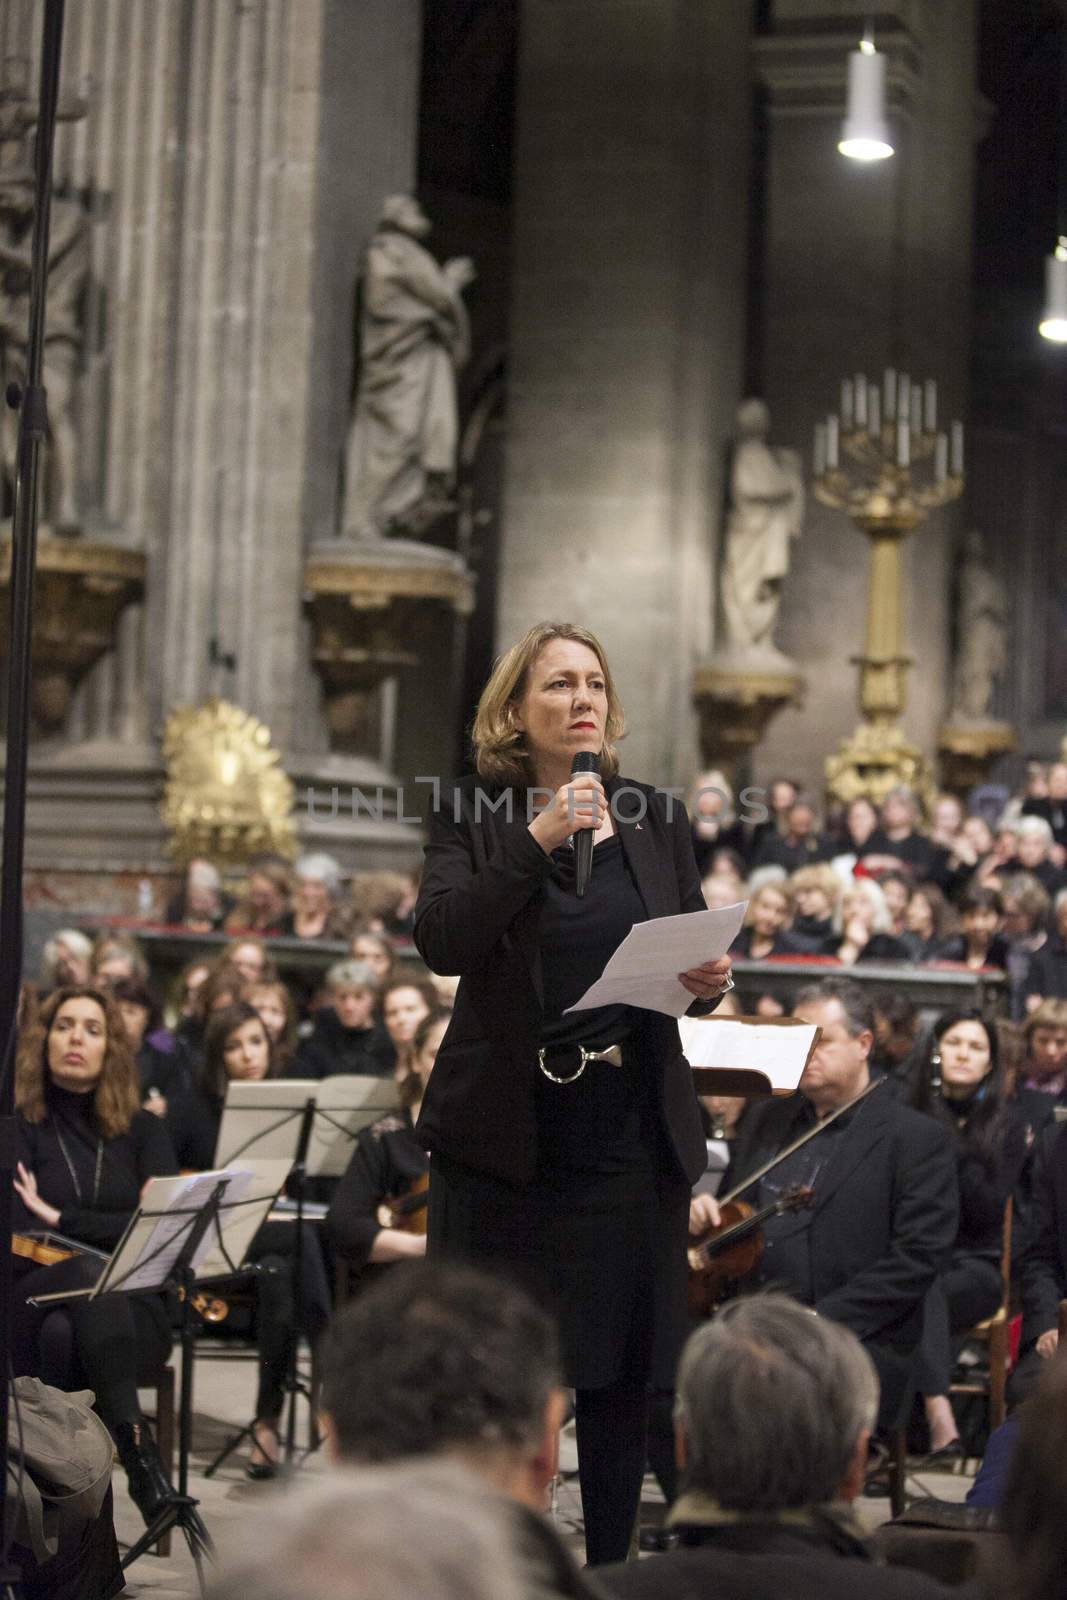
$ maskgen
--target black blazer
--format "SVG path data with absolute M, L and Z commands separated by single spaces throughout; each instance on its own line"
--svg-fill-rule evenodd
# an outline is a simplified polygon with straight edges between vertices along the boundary
M 1030 1348 L 1041 1334 L 1057 1327 L 1059 1301 L 1067 1292 L 1067 1125 L 1053 1122 L 1044 1129 L 1037 1142 L 1032 1181 L 1032 1230 L 1020 1270 L 1023 1319 L 1021 1341 L 1023 1349 Z
M 814 1308 L 848 1327 L 860 1338 L 909 1352 L 919 1344 L 923 1297 L 949 1258 L 958 1230 L 957 1162 L 948 1131 L 937 1122 L 904 1105 L 883 1085 L 858 1107 L 824 1176 L 816 1179 L 813 1212 L 789 1219 L 795 1228 L 809 1226 Z M 803 1128 L 798 1119 L 803 1097 L 796 1095 L 753 1105 L 741 1123 L 724 1193 L 778 1152 Z
M 423 876 L 415 912 L 414 942 L 434 973 L 461 976 L 452 1016 L 424 1097 L 416 1131 L 427 1149 L 522 1186 L 532 1181 L 537 1162 L 534 1086 L 544 1011 L 537 927 L 552 862 L 529 832 L 524 791 L 514 790 L 511 820 L 502 806 L 495 814 L 477 794 L 495 799 L 508 792 L 471 776 L 444 790 L 431 816 Z M 606 783 L 624 853 L 650 919 L 706 909 L 694 860 L 688 818 L 679 801 L 619 777 Z M 644 1069 L 654 1076 L 655 1100 L 670 1147 L 690 1184 L 704 1171 L 706 1151 L 695 1091 L 674 1018 L 642 1011 L 635 1043 Z M 699 1003 L 691 1010 L 700 1015 L 712 1007 Z

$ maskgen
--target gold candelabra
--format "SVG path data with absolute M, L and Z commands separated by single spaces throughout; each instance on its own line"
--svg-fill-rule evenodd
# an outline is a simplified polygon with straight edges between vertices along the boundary
M 899 722 L 906 705 L 906 670 L 911 663 L 905 652 L 901 584 L 902 541 L 934 511 L 959 497 L 963 488 L 963 428 L 956 420 L 947 433 L 937 428 L 937 389 L 933 379 L 921 384 L 889 368 L 880 386 L 859 374 L 842 382 L 840 414 L 833 413 L 816 426 L 813 492 L 821 503 L 846 513 L 872 543 L 863 655 L 853 659 L 859 667 L 859 726 L 826 763 L 827 789 L 840 804 L 864 794 L 878 804 L 895 784 L 905 783 L 927 801 L 932 793 L 932 781 L 923 754 L 906 740 Z

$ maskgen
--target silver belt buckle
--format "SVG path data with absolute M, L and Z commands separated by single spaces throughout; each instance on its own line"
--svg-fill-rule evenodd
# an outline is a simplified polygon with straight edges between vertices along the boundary
M 579 1043 L 577 1047 L 580 1057 L 580 1062 L 576 1072 L 566 1077 L 557 1076 L 548 1069 L 545 1063 L 545 1047 L 540 1047 L 538 1053 L 538 1064 L 541 1071 L 551 1082 L 564 1085 L 576 1082 L 582 1075 L 589 1061 L 601 1060 L 617 1066 L 622 1066 L 622 1053 L 621 1046 L 617 1044 L 600 1051 L 589 1051 Z

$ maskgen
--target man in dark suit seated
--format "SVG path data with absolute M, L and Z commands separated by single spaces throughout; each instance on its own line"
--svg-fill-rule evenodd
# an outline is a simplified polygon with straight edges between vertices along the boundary
M 912 1361 L 921 1336 L 923 1299 L 953 1247 L 958 1223 L 956 1160 L 944 1127 L 903 1104 L 881 1082 L 862 1100 L 766 1174 L 744 1197 L 760 1208 L 800 1185 L 814 1189 L 812 1207 L 770 1219 L 765 1225 L 765 1251 L 744 1289 L 770 1284 L 852 1330 L 872 1356 L 881 1384 L 880 1428 L 896 1426 L 908 1395 Z M 798 993 L 793 1015 L 819 1026 L 822 1033 L 802 1076 L 797 1094 L 753 1105 L 743 1116 L 724 1190 L 732 1189 L 829 1114 L 855 1100 L 871 1083 L 869 1059 L 874 1037 L 872 1008 L 859 985 L 833 977 Z
M 863 1489 L 870 1433 L 878 1410 L 878 1382 L 872 1363 L 853 1334 L 778 1294 L 736 1300 L 692 1335 L 683 1354 L 678 1377 L 677 1441 L 687 1485 L 668 1517 L 680 1547 L 650 1560 L 600 1568 L 596 1577 L 616 1595 L 654 1600 L 773 1600 L 839 1600 L 930 1600 L 956 1592 L 918 1573 L 875 1565 L 847 1506 Z

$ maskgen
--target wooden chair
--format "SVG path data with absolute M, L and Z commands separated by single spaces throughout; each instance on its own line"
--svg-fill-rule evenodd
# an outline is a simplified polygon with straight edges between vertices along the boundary
M 1009 1359 L 1012 1200 L 1010 1196 L 1006 1203 L 1003 1222 L 1001 1260 L 1002 1290 L 1001 1303 L 994 1314 L 974 1327 L 967 1336 L 969 1340 L 976 1340 L 986 1344 L 988 1352 L 988 1377 L 980 1375 L 950 1385 L 950 1394 L 983 1395 L 988 1401 L 988 1424 L 990 1433 L 1003 1423 L 1006 1412 L 1005 1397 Z

